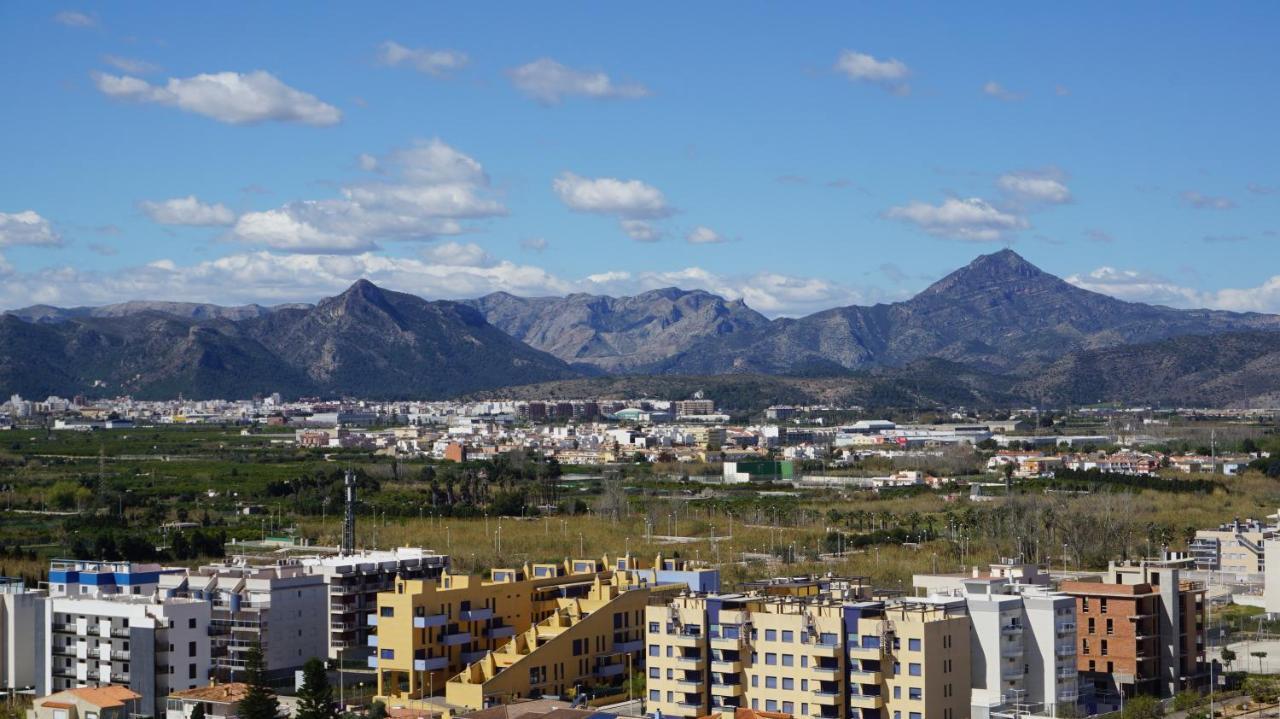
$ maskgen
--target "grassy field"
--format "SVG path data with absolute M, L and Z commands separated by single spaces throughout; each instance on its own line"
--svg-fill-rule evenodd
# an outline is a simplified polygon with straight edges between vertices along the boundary
M 280 441 L 289 435 L 215 427 L 162 427 L 87 433 L 16 429 L 0 435 L 0 571 L 39 580 L 50 558 L 77 554 L 101 559 L 120 556 L 192 563 L 216 556 L 209 543 L 291 533 L 324 546 L 338 543 L 342 468 L 355 468 L 362 478 L 358 541 L 364 547 L 420 545 L 451 554 L 456 568 L 469 571 L 577 556 L 673 554 L 723 563 L 727 583 L 777 574 L 820 572 L 867 576 L 880 587 L 909 589 L 911 573 L 954 570 L 1008 556 L 1081 568 L 1099 568 L 1110 558 L 1130 557 L 1183 547 L 1195 530 L 1238 518 L 1262 517 L 1280 509 L 1280 481 L 1259 475 L 1216 478 L 1212 491 L 1178 492 L 1096 485 L 1081 495 L 1041 483 L 1015 487 L 1015 496 L 971 504 L 962 488 L 885 496 L 867 492 L 707 486 L 680 480 L 681 474 L 715 473 L 716 466 L 634 465 L 610 468 L 561 468 L 567 476 L 557 479 L 541 465 L 435 465 L 424 461 L 400 462 L 368 452 L 327 453 L 299 449 Z M 952 453 L 940 460 L 954 469 L 981 465 L 983 456 Z M 161 526 L 176 519 L 199 524 L 180 539 Z M 498 513 L 534 515 L 547 502 L 558 506 L 551 516 L 494 518 Z M 882 471 L 893 466 L 867 466 L 851 473 Z M 202 534 L 196 547 L 186 547 L 190 534 Z M 592 476 L 570 481 L 575 469 Z

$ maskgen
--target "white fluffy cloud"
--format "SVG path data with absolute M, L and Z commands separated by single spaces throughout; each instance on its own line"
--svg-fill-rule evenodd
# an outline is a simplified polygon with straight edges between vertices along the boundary
M 1057 172 L 1015 172 L 1005 174 L 997 179 L 997 187 L 1016 199 L 1023 201 L 1050 204 L 1062 204 L 1070 202 L 1072 198 L 1070 191 Z
M 657 242 L 663 237 L 663 231 L 652 223 L 645 220 L 625 219 L 621 219 L 620 225 L 624 233 L 633 240 L 640 242 Z
M 0 212 L 0 247 L 23 245 L 42 246 L 56 246 L 62 244 L 62 239 L 48 220 L 32 210 L 13 213 Z
M 1227 288 L 1216 290 L 1199 290 L 1182 285 L 1167 278 L 1141 271 L 1104 266 L 1087 273 L 1071 275 L 1065 280 L 1080 287 L 1123 299 L 1186 308 L 1206 308 L 1245 312 L 1280 313 L 1280 275 L 1272 276 L 1255 287 Z
M 564 172 L 553 181 L 553 189 L 564 204 L 572 210 L 579 212 L 610 215 L 631 219 L 661 218 L 670 215 L 672 211 L 660 190 L 639 180 L 622 180 L 614 178 L 585 178 L 570 172 Z
M 186 78 L 171 78 L 163 85 L 151 83 L 130 75 L 94 74 L 95 83 L 100 91 L 110 97 L 120 100 L 169 106 L 231 124 L 253 124 L 268 121 L 293 122 L 318 126 L 334 125 L 341 120 L 342 114 L 337 108 L 320 100 L 313 95 L 288 86 L 268 72 L 260 70 L 248 73 L 226 72 L 201 74 Z
M 686 236 L 686 241 L 691 244 L 716 244 L 726 242 L 726 238 L 721 235 L 711 228 L 704 226 L 697 226 L 690 231 Z
M 853 81 L 873 83 L 894 94 L 904 95 L 909 93 L 910 87 L 906 81 L 910 74 L 910 70 L 907 65 L 896 59 L 879 60 L 872 55 L 845 49 L 840 53 L 835 64 L 835 70 L 843 74 Z
M 142 210 L 156 223 L 167 225 L 206 226 L 224 226 L 233 224 L 237 216 L 229 207 L 220 203 L 211 204 L 203 203 L 194 194 L 189 196 L 159 201 L 144 201 L 139 203 Z
M 801 315 L 829 307 L 882 299 L 827 280 L 766 272 L 746 275 L 721 275 L 696 267 L 666 272 L 603 271 L 578 279 L 565 279 L 536 266 L 495 259 L 478 246 L 470 243 L 447 243 L 427 248 L 420 257 L 392 257 L 370 252 L 351 254 L 293 254 L 265 251 L 244 252 L 185 266 L 166 259 L 106 273 L 66 267 L 48 268 L 29 273 L 10 272 L 0 287 L 0 307 L 11 308 L 43 303 L 63 306 L 96 305 L 135 299 L 157 299 L 210 302 L 223 304 L 305 302 L 338 293 L 362 277 L 388 288 L 432 298 L 467 298 L 501 290 L 524 296 L 561 295 L 573 292 L 629 294 L 667 286 L 707 290 L 731 299 L 742 299 L 750 306 L 768 315 Z
M 525 95 L 543 104 L 552 105 L 559 104 L 565 97 L 578 96 L 599 99 L 631 99 L 645 97 L 651 93 L 643 85 L 632 83 L 616 83 L 606 73 L 576 70 L 549 58 L 542 58 L 508 71 L 508 76 L 515 87 Z
M 443 77 L 466 66 L 469 61 L 468 55 L 459 51 L 444 49 L 414 48 L 407 47 L 393 41 L 386 41 L 379 46 L 378 61 L 389 66 L 407 65 L 421 73 L 437 77 Z
M 89 15 L 82 12 L 70 10 L 64 10 L 54 14 L 54 20 L 60 24 L 70 27 L 78 27 L 82 28 L 93 27 L 97 25 L 97 19 Z
M 998 209 L 982 198 L 947 198 L 940 206 L 916 201 L 903 206 L 893 207 L 883 213 L 885 217 L 913 224 L 934 236 L 977 242 L 994 242 L 1006 239 L 1011 233 L 1028 227 L 1030 223 L 1018 215 Z
M 1223 197 L 1209 196 L 1196 191 L 1186 191 L 1180 194 L 1180 198 L 1185 205 L 1198 209 L 1209 209 L 1224 210 L 1236 208 L 1236 204 L 1231 198 Z
M 436 138 L 391 152 L 382 157 L 362 156 L 360 165 L 379 179 L 343 186 L 337 199 L 295 201 L 267 211 L 244 213 L 231 229 L 230 238 L 256 246 L 301 253 L 358 253 L 376 249 L 378 240 L 419 240 L 464 233 L 463 220 L 502 216 L 507 209 L 490 195 L 487 175 L 479 162 Z

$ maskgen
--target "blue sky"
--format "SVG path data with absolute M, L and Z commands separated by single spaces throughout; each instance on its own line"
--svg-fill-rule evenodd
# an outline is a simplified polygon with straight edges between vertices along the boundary
M 0 118 L 0 144 L 8 169 L 0 177 L 0 306 L 97 303 L 143 298 L 238 302 L 312 300 L 361 277 L 429 297 L 462 297 L 503 288 L 520 294 L 623 293 L 672 284 L 740 297 L 767 314 L 798 314 L 834 305 L 900 299 L 982 253 L 1010 246 L 1046 270 L 1114 296 L 1178 305 L 1280 311 L 1280 166 L 1275 136 L 1278 7 L 1273 3 L 1089 3 L 975 10 L 955 2 L 886 5 L 733 3 L 557 4 L 223 4 L 197 16 L 192 5 L 128 4 L 0 4 L 0 49 L 10 100 Z

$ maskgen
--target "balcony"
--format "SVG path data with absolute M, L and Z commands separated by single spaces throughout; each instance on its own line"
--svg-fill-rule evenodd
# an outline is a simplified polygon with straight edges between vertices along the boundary
M 834 658 L 839 656 L 841 647 L 838 644 L 830 643 L 831 644 L 819 643 L 808 645 L 808 652 L 815 657 L 828 658 Z
M 447 623 L 447 616 L 442 614 L 418 616 L 413 617 L 413 627 L 419 629 L 442 626 Z
M 1078 653 L 1074 644 L 1059 644 L 1055 646 L 1055 655 L 1058 657 L 1069 657 L 1074 656 Z
M 434 657 L 423 659 L 414 659 L 414 671 L 441 671 L 448 667 L 449 662 L 447 657 Z
M 881 647 L 878 646 L 874 647 L 850 646 L 848 653 L 849 659 L 880 661 L 883 655 Z
M 701 646 L 703 640 L 703 636 L 699 634 L 674 634 L 669 636 L 670 643 L 675 646 L 680 647 L 687 647 L 691 648 Z
M 622 663 L 615 663 L 613 664 L 608 664 L 597 667 L 595 672 L 597 676 L 604 677 L 610 677 L 622 675 L 625 671 L 626 666 Z
M 511 626 L 500 626 L 491 628 L 486 632 L 490 638 L 506 638 L 515 635 L 515 628 Z M 643 642 L 640 642 L 640 646 L 635 649 L 624 649 L 616 645 L 617 651 L 638 651 L 643 648 Z
M 1013 657 L 1020 656 L 1024 653 L 1022 642 L 1013 641 L 1015 642 L 1000 642 L 1000 655 L 1006 657 Z
M 858 709 L 870 709 L 876 710 L 884 708 L 884 697 L 879 694 L 871 694 L 851 693 L 849 697 L 849 704 L 851 708 Z
M 706 658 L 699 656 L 678 656 L 668 659 L 665 663 L 675 669 L 692 670 L 698 670 L 702 669 L 706 662 Z
M 820 688 L 812 691 L 814 701 L 820 705 L 836 705 L 840 696 L 840 692 L 837 687 L 833 686 L 832 687 Z
M 461 619 L 467 621 L 480 621 L 493 618 L 494 614 L 492 608 L 480 608 L 461 611 Z
M 52 623 L 52 631 L 56 633 L 73 634 L 77 634 L 78 632 L 76 623 Z
M 1023 628 L 1021 624 L 1014 624 L 1006 624 L 1001 626 L 1000 630 L 1003 635 L 1021 635 L 1023 631 Z
M 718 696 L 738 697 L 743 695 L 744 689 L 741 683 L 713 683 L 710 686 L 711 695 Z
M 1076 623 L 1072 622 L 1060 623 L 1055 627 L 1055 631 L 1060 635 L 1076 632 L 1077 627 Z
M 842 670 L 837 666 L 811 666 L 809 672 L 812 678 L 822 680 L 835 681 L 839 679 Z
M 689 692 L 699 691 L 704 683 L 699 679 L 693 679 L 685 677 L 677 677 L 671 681 L 677 689 Z
M 370 647 L 378 647 L 378 636 L 374 634 L 370 634 L 367 638 L 366 645 Z
M 77 652 L 75 645 L 66 645 L 64 646 L 56 646 L 52 647 L 51 651 L 53 655 L 71 657 L 76 656 Z
M 366 615 L 366 622 L 367 626 L 378 626 L 378 612 L 371 612 Z
M 745 646 L 745 641 L 742 637 L 730 638 L 713 636 L 710 640 L 711 649 L 733 651 L 741 651 Z
M 442 639 L 442 643 L 447 646 L 456 646 L 468 643 L 472 640 L 472 635 L 468 632 L 458 632 L 450 634 L 445 634 Z
M 1058 667 L 1055 672 L 1055 676 L 1059 678 L 1073 678 L 1077 677 L 1077 669 L 1074 667 Z
M 469 665 L 483 659 L 488 652 L 487 650 L 476 650 L 478 651 L 467 652 L 463 652 L 460 656 L 462 662 Z
M 881 670 L 872 670 L 852 669 L 849 673 L 849 681 L 853 684 L 880 684 L 883 678 Z
M 727 674 L 737 674 L 741 672 L 743 668 L 741 660 L 725 661 L 719 661 L 713 660 L 710 664 L 710 671 L 714 673 Z
M 1016 664 L 1005 664 L 1001 666 L 1001 677 L 1004 679 L 1015 679 L 1022 678 L 1024 675 L 1023 667 L 1019 664 L 1015 663 Z

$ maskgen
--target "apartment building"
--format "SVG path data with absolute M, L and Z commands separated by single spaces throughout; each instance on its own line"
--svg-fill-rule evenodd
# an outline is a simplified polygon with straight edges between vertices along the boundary
M 653 603 L 646 609 L 646 714 L 690 718 L 745 708 L 822 719 L 870 718 L 923 719 L 965 719 L 969 709 L 969 621 L 963 600 L 933 598 L 892 602 L 849 602 L 823 595 L 804 596 L 752 594 L 682 595 L 664 605 Z
M 47 604 L 46 592 L 29 589 L 20 579 L 0 577 L 0 692 L 35 689 L 43 676 L 47 655 L 47 641 L 45 615 Z
M 123 685 L 140 695 L 143 713 L 159 717 L 164 711 L 164 698 L 172 691 L 206 685 L 210 674 L 210 604 L 199 599 L 163 598 L 154 593 L 148 595 L 120 594 L 97 596 L 57 596 L 49 598 L 45 626 L 49 656 L 40 685 L 40 693 L 90 686 Z
M 329 636 L 326 630 L 329 608 L 329 588 L 324 576 L 310 573 L 299 560 L 278 560 L 276 564 L 256 565 L 241 557 L 226 563 L 205 565 L 186 573 L 162 574 L 159 588 L 166 596 L 190 598 L 207 604 L 211 610 L 210 633 L 214 674 L 222 681 L 236 681 L 245 667 L 245 653 L 255 645 L 260 646 L 268 675 L 280 676 L 301 667 L 309 658 L 329 656 Z
M 657 596 L 666 601 L 688 588 L 683 584 L 649 585 L 639 573 L 628 570 L 617 570 L 606 580 L 597 574 L 585 596 L 558 599 L 556 611 L 448 680 L 444 691 L 447 704 L 474 710 L 515 700 L 548 695 L 560 696 L 603 685 L 621 684 L 630 673 L 642 667 L 644 640 L 644 615 L 646 603 Z
M 1135 562 L 1111 562 L 1105 575 L 1096 581 L 1070 581 L 1061 583 L 1060 590 L 1075 597 L 1078 635 L 1077 660 L 1082 698 L 1091 711 L 1099 706 L 1116 703 L 1117 697 L 1139 694 L 1170 696 L 1183 689 L 1201 684 L 1207 679 L 1205 664 L 1205 590 L 1204 583 L 1180 579 L 1180 571 L 1190 566 L 1189 560 L 1143 560 Z
M 1194 560 L 1196 569 L 1226 572 L 1244 575 L 1256 575 L 1265 573 L 1265 543 L 1276 536 L 1277 528 L 1258 520 L 1249 519 L 1244 521 L 1236 520 L 1210 530 L 1197 530 L 1193 539 L 1188 546 L 1188 552 Z
M 1078 699 L 1075 598 L 1049 589 L 1048 576 L 1035 565 L 1012 559 L 991 565 L 990 572 L 979 572 L 976 568 L 971 576 L 962 580 L 960 590 L 950 595 L 963 597 L 970 617 L 971 677 L 971 716 L 975 719 L 987 719 L 994 714 L 1011 711 L 1015 703 L 1027 706 L 1038 714 L 1055 716 L 1075 707 Z
M 364 551 L 343 555 L 303 557 L 299 561 L 308 573 L 322 577 L 327 585 L 328 609 L 328 658 L 368 656 L 372 651 L 367 641 L 371 633 L 367 615 L 376 612 L 378 593 L 393 589 L 397 578 L 420 580 L 439 578 L 449 566 L 449 557 L 422 548 L 399 548 L 388 551 Z
M 392 697 L 401 702 L 433 695 L 444 690 L 447 678 L 457 675 L 544 620 L 564 612 L 563 600 L 588 598 L 599 583 L 611 582 L 616 574 L 626 581 L 619 586 L 634 587 L 674 584 L 688 588 L 691 574 L 696 585 L 711 584 L 710 576 L 719 579 L 715 569 L 699 569 L 690 563 L 658 557 L 651 568 L 636 558 L 628 556 L 615 559 L 568 559 L 561 563 L 539 563 L 516 568 L 494 568 L 489 580 L 445 571 L 438 579 L 397 580 L 394 590 L 379 594 L 377 612 L 367 620 L 377 629 L 368 639 L 377 652 L 369 660 L 369 667 L 376 670 L 379 696 Z
M 71 596 L 92 598 L 123 594 L 140 596 L 150 594 L 159 586 L 160 576 L 168 574 L 180 574 L 186 571 L 180 568 L 165 568 L 158 564 L 148 563 L 56 559 L 51 561 L 48 584 L 49 597 Z

